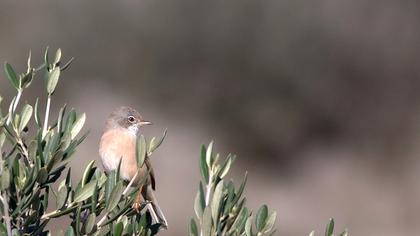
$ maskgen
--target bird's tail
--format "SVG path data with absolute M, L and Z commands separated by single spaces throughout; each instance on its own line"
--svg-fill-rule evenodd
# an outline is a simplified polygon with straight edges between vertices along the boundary
M 166 229 L 168 228 L 168 224 L 166 219 L 161 209 L 158 204 L 156 197 L 155 197 L 152 189 L 151 186 L 148 186 L 145 195 L 145 199 L 151 202 L 151 204 L 149 205 L 148 203 L 148 206 L 151 206 L 149 209 L 150 215 L 151 213 L 152 220 L 156 222 L 156 223 L 160 223 L 163 228 Z

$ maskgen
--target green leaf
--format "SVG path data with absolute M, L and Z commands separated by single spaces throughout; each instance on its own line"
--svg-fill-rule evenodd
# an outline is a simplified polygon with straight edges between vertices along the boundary
M 1 186 L 1 190 L 4 190 L 9 188 L 10 182 L 10 172 L 8 168 L 6 167 L 4 167 L 2 172 L 1 175 L 0 182 Z
M 23 108 L 22 109 L 21 113 L 21 117 L 18 129 L 19 132 L 22 132 L 24 128 L 25 128 L 29 121 L 32 116 L 33 110 L 32 106 L 28 105 L 30 104 L 25 104 Z
M 204 197 L 202 196 L 201 195 L 201 191 L 198 191 L 196 196 L 195 199 L 194 204 L 194 208 L 196 215 L 198 219 L 201 219 L 203 214 L 204 209 L 204 205 L 201 199 Z
M 84 186 L 88 181 L 89 176 L 91 176 L 92 169 L 95 162 L 95 160 L 92 160 L 87 166 L 85 169 L 82 179 L 81 184 L 82 189 Z
M 90 214 L 88 217 L 84 226 L 86 227 L 84 227 L 85 229 L 85 233 L 88 234 L 92 233 L 93 230 L 96 223 L 95 220 L 96 222 L 96 215 L 94 214 Z
M 198 236 L 198 230 L 197 225 L 194 219 L 192 219 L 190 220 L 189 229 L 189 236 Z
M 220 206 L 222 205 L 224 188 L 224 182 L 222 179 L 217 185 L 214 191 L 212 201 L 211 203 L 212 215 L 215 225 L 219 222 L 219 216 Z
M 60 67 L 56 67 L 50 72 L 48 72 L 47 83 L 47 91 L 49 95 L 53 94 L 55 90 L 58 83 L 58 82 L 60 75 Z
M 342 236 L 347 236 L 348 234 L 348 230 L 346 229 L 339 235 Z
M 18 127 L 20 122 L 20 114 L 16 114 L 14 120 L 13 125 L 15 126 L 13 127 Z
M 204 145 L 202 145 L 201 149 L 201 153 L 199 161 L 200 169 L 201 176 L 205 183 L 209 183 L 209 168 L 206 163 L 206 150 Z
M 247 172 L 246 172 L 243 180 L 237 193 L 236 194 L 236 195 L 233 201 L 233 204 L 236 204 L 239 200 L 245 188 L 245 187 L 247 180 Z
M 252 236 L 252 217 L 248 217 L 250 218 L 247 218 L 245 226 L 245 232 L 246 236 Z
M 10 64 L 6 62 L 4 68 L 5 72 L 7 77 L 14 87 L 18 90 L 20 89 L 20 83 L 16 74 L 16 73 Z
M 61 49 L 59 48 L 56 52 L 54 60 L 54 65 L 59 65 L 59 61 L 60 63 L 62 52 L 61 54 Z
M 72 109 L 67 116 L 65 131 L 66 132 L 70 132 L 74 122 L 75 122 L 76 118 L 76 113 L 74 109 Z
M 74 59 L 74 57 L 72 57 L 65 65 L 61 67 L 61 71 L 64 71 L 65 70 L 70 66 Z
M 92 181 L 88 183 L 82 188 L 78 191 L 76 191 L 75 195 L 74 202 L 80 202 L 85 200 L 89 198 L 93 195 L 97 181 Z
M 205 209 L 203 214 L 202 227 L 203 236 L 211 236 L 212 234 L 212 211 L 210 206 L 207 206 Z
M 334 219 L 330 218 L 329 222 L 326 227 L 325 234 L 325 236 L 331 236 L 333 235 L 334 227 Z
M 249 210 L 245 207 L 241 209 L 238 215 L 233 223 L 231 228 L 228 233 L 229 233 L 229 235 L 233 234 L 234 231 L 236 231 L 239 233 L 241 233 L 243 229 L 244 228 L 249 216 Z
M 207 148 L 206 153 L 206 162 L 208 167 L 210 168 L 212 164 L 213 147 L 213 141 L 211 141 Z
M 46 168 L 47 167 L 43 167 L 39 170 L 37 178 L 37 182 L 41 184 L 45 183 L 46 180 L 47 182 L 48 176 L 48 172 Z
M 31 68 L 27 73 L 25 73 L 21 79 L 21 86 L 24 88 L 28 88 L 33 80 L 34 76 L 34 69 Z
M 123 183 L 120 180 L 113 189 L 110 196 L 109 200 L 107 203 L 106 210 L 109 212 L 111 212 L 118 204 L 122 196 L 124 189 Z
M 155 140 L 156 140 L 154 136 L 150 142 L 148 153 L 150 155 L 162 144 L 167 134 L 167 129 L 165 129 L 163 135 L 160 140 L 156 142 Z
M 62 106 L 59 112 L 59 114 L 57 122 L 57 130 L 59 133 L 62 132 L 63 120 L 64 115 L 66 110 L 66 104 L 64 104 L 63 108 Z
M 124 223 L 121 222 L 117 223 L 114 227 L 114 231 L 113 236 L 121 236 L 123 231 L 123 224 Z
M 6 137 L 5 133 L 0 133 L 0 151 L 3 146 L 6 138 Z
M 255 222 L 256 228 L 258 232 L 262 232 L 262 230 L 264 227 L 265 226 L 268 215 L 268 207 L 265 205 L 263 205 L 259 210 L 256 216 L 256 218 Z
M 50 66 L 49 63 L 49 47 L 47 47 L 44 54 L 44 63 L 47 69 L 48 72 L 50 68 L 48 67 Z
M 98 192 L 99 194 L 99 187 L 101 184 L 101 180 L 98 180 L 98 184 L 95 187 L 94 192 L 92 198 L 91 212 L 96 212 L 97 206 L 99 196 Z M 105 179 L 104 181 L 106 181 Z
M 71 129 L 71 138 L 74 139 L 81 130 L 82 129 L 86 119 L 86 114 L 84 113 L 78 116 L 77 116 L 76 120 L 73 125 Z
M 34 107 L 35 113 L 34 115 L 35 121 L 39 128 L 40 126 L 41 128 L 41 122 L 39 114 L 39 105 L 38 107 L 39 102 L 39 98 L 36 98 L 35 106 Z
M 273 229 L 276 219 L 277 215 L 276 211 L 274 211 L 268 216 L 268 220 L 267 218 L 266 223 L 262 231 L 262 232 L 266 234 L 267 233 L 268 233 Z
M 72 226 L 69 226 L 66 231 L 65 234 L 65 236 L 75 236 L 75 234 L 74 230 Z
M 108 176 L 105 187 L 105 198 L 106 202 L 109 202 L 109 199 L 112 191 L 116 183 L 116 173 L 115 171 L 111 171 L 108 175 Z
M 231 166 L 233 162 L 234 156 L 230 156 L 230 154 L 227 159 L 221 168 L 219 172 L 219 176 L 220 178 L 224 178 L 227 174 L 228 173 Z
M 57 195 L 57 208 L 60 209 L 63 207 L 67 200 L 68 195 L 68 191 L 66 185 L 65 186 L 65 181 L 63 180 L 64 181 L 60 184 Z
M 2 223 L 0 223 L 0 235 L 7 235 L 7 230 L 6 226 Z
M 141 135 L 137 140 L 136 146 L 136 150 L 137 164 L 138 168 L 142 167 L 144 163 L 144 161 L 146 157 L 146 143 L 145 139 L 143 135 Z

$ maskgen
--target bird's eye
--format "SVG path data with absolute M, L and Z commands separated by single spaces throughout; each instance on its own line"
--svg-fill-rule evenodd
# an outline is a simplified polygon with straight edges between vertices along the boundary
M 129 122 L 133 123 L 135 120 L 136 119 L 132 116 L 129 116 L 128 119 Z

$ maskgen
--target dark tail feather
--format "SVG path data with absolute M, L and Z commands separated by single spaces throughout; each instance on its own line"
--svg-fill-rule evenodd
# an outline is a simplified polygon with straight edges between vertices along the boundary
M 157 200 L 150 185 L 147 188 L 146 192 L 145 190 L 145 199 L 151 202 L 151 209 L 149 208 L 151 216 L 152 216 L 152 220 L 156 222 L 161 224 L 164 229 L 166 229 L 168 228 L 168 224 L 166 219 L 161 209 L 158 204 Z

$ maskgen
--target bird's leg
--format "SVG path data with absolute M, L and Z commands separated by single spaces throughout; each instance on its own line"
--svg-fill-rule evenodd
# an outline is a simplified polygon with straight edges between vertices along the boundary
M 136 195 L 135 199 L 132 205 L 132 208 L 138 213 L 139 213 L 141 209 L 142 195 L 143 186 L 141 186 L 138 191 Z

